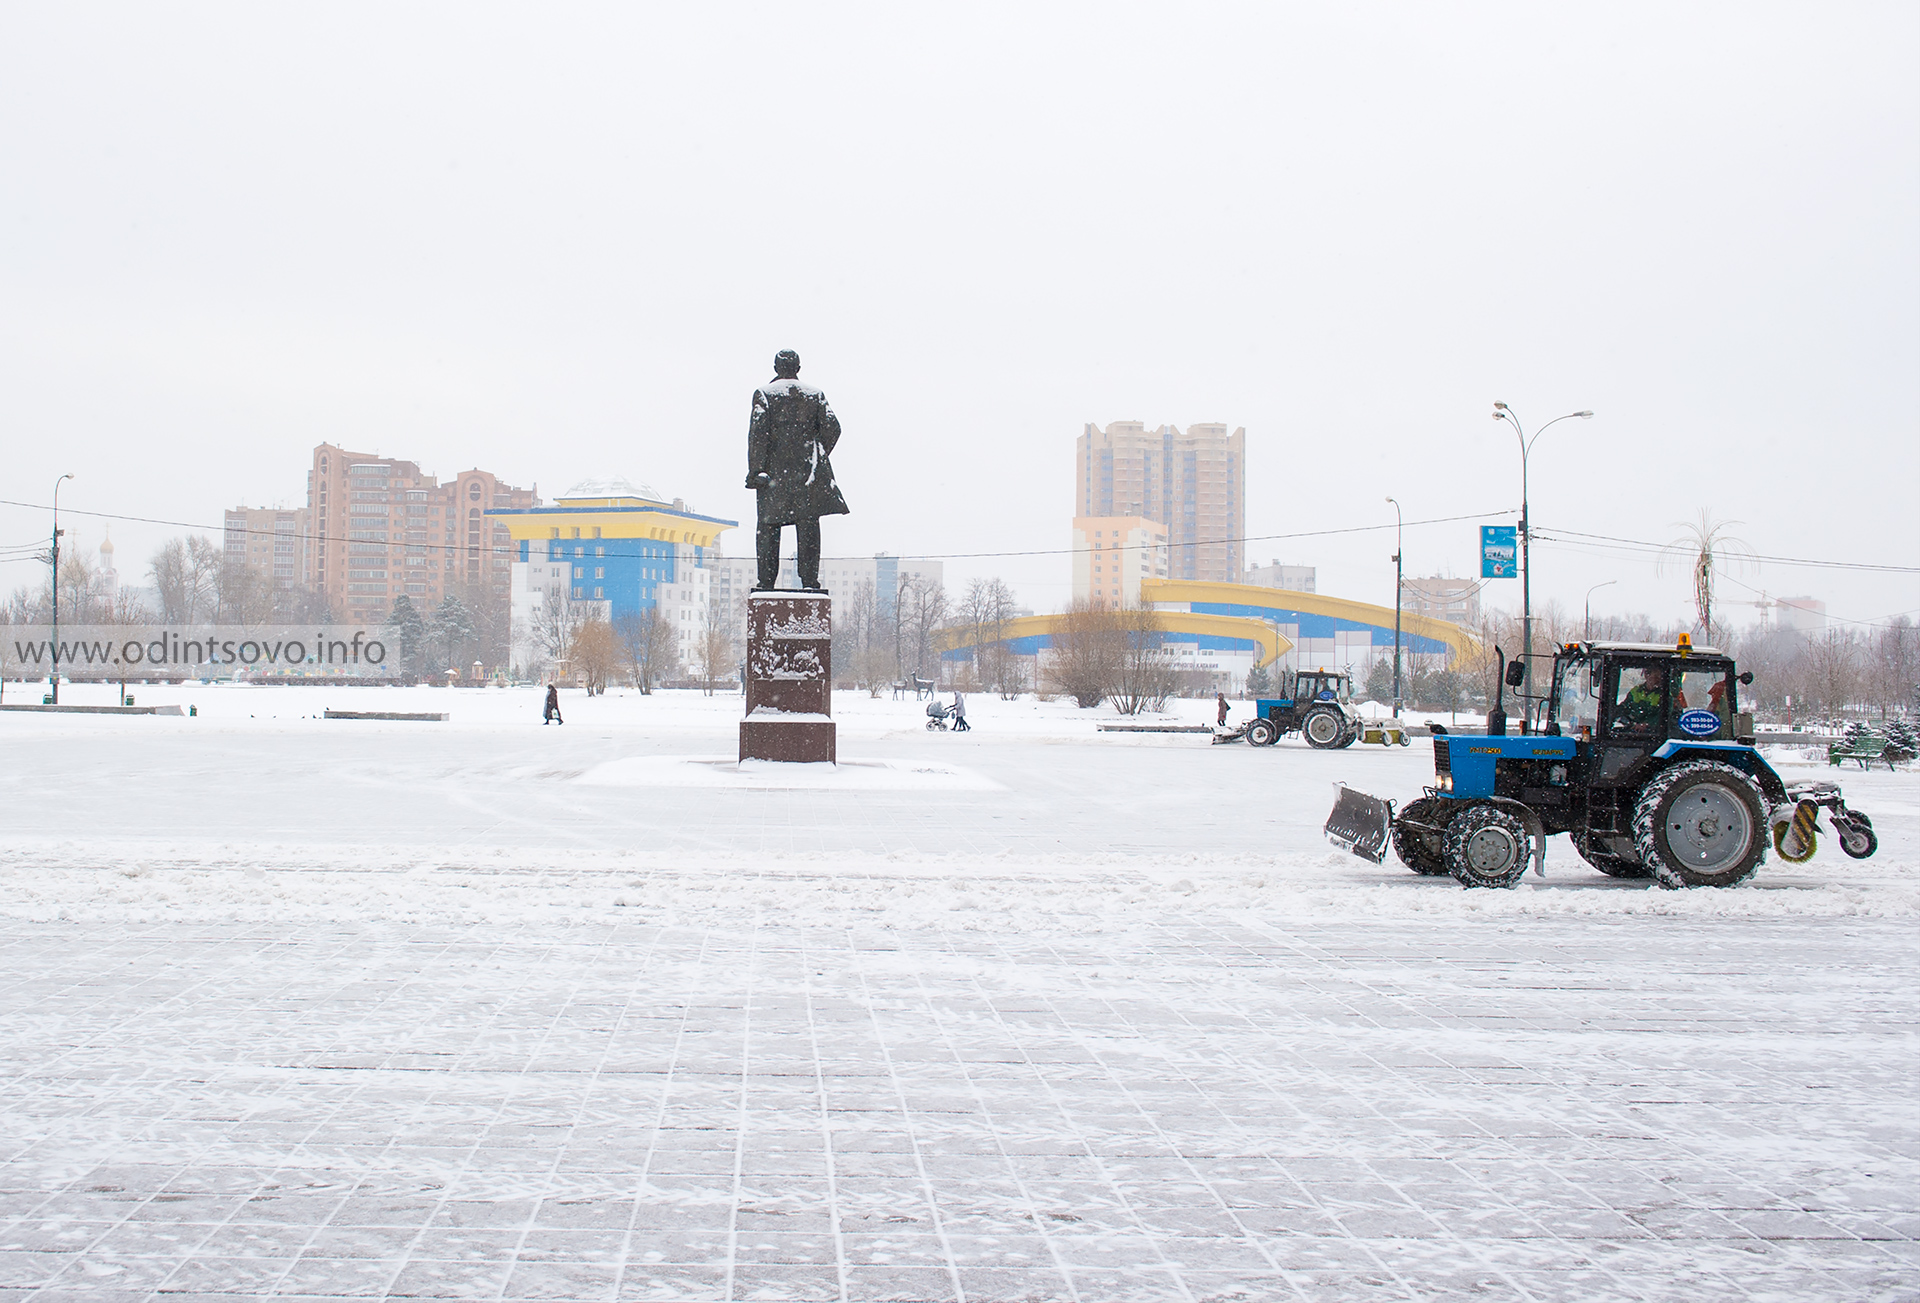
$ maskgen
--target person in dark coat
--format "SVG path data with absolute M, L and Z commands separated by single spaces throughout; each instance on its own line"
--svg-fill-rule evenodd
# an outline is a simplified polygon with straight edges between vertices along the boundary
M 547 687 L 543 716 L 543 724 L 550 723 L 556 723 L 565 724 L 561 714 L 557 685 L 549 683 Z
M 1224 726 L 1227 720 L 1229 709 L 1229 704 L 1223 693 L 1217 692 L 1217 726 Z
M 746 485 L 758 494 L 756 545 L 758 590 L 773 590 L 778 579 L 781 530 L 787 524 L 795 527 L 798 577 L 804 590 L 819 592 L 820 516 L 847 513 L 849 508 L 835 482 L 829 456 L 840 438 L 841 426 L 822 392 L 796 380 L 801 361 L 793 350 L 782 350 L 775 358 L 776 379 L 754 391 L 750 423 Z

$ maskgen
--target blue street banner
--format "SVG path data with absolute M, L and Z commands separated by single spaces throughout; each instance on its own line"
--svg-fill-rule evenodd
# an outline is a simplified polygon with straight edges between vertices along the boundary
M 1517 528 L 1512 526 L 1482 526 L 1481 533 L 1482 578 L 1517 578 Z

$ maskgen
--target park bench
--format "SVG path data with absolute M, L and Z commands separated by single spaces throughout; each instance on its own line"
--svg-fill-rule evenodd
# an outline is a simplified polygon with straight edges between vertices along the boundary
M 1887 739 L 1880 734 L 1869 732 L 1861 735 L 1851 743 L 1842 741 L 1829 744 L 1827 756 L 1830 766 L 1838 767 L 1847 761 L 1857 761 L 1863 770 L 1870 769 L 1873 762 L 1884 760 L 1891 771 L 1894 767 L 1893 760 L 1888 755 Z

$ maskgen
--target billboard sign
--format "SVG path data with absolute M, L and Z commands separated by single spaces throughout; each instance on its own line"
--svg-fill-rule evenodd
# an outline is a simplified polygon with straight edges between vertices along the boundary
M 1517 528 L 1512 526 L 1482 526 L 1481 533 L 1482 578 L 1517 578 Z

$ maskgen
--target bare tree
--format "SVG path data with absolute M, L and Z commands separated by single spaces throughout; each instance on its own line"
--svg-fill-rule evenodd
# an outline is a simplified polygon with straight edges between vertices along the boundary
M 1859 640 L 1851 630 L 1831 629 L 1810 639 L 1806 660 L 1805 687 L 1812 704 L 1827 718 L 1838 718 L 1858 700 L 1861 686 L 1861 660 Z
M 956 613 L 956 623 L 969 646 L 980 685 L 1010 700 L 1022 691 L 1024 672 L 1006 642 L 1008 628 L 1014 617 L 1015 603 L 1012 590 L 1001 578 L 995 577 L 971 580 Z
M 598 608 L 596 603 L 571 599 L 562 585 L 554 584 L 546 588 L 530 629 L 532 640 L 545 657 L 559 667 L 557 672 L 563 675 L 572 674 L 573 668 L 569 663 L 576 631 Z
M 101 622 L 123 628 L 151 623 L 152 614 L 140 599 L 124 587 L 101 603 Z M 119 660 L 119 704 L 125 704 L 131 661 L 123 657 Z
M 1126 637 L 1116 611 L 1100 608 L 1087 599 L 1078 599 L 1067 608 L 1051 638 L 1051 653 L 1045 669 L 1051 690 L 1073 697 L 1080 709 L 1095 707 L 1106 697 L 1117 676 Z
M 948 598 L 944 585 L 916 576 L 909 576 L 901 581 L 896 600 L 896 620 L 898 661 L 903 671 L 910 670 L 919 677 L 938 679 L 937 666 L 934 661 L 934 637 L 945 623 L 948 611 Z
M 1132 715 L 1161 710 L 1177 683 L 1176 673 L 1164 646 L 1162 624 L 1151 607 L 1135 603 L 1119 607 L 1111 613 L 1119 636 L 1107 696 L 1119 714 Z
M 252 625 L 270 623 L 275 617 L 275 589 L 271 575 L 238 557 L 230 557 L 223 560 L 214 574 L 212 582 L 213 618 L 216 623 Z
M 678 667 L 675 632 L 671 623 L 656 606 L 644 611 L 624 613 L 613 621 L 614 632 L 631 682 L 644 695 L 650 695 L 656 682 L 672 676 Z
M 576 674 L 581 678 L 589 696 L 603 695 L 608 681 L 621 662 L 621 650 L 612 628 L 597 605 L 593 605 L 573 632 L 571 639 L 569 661 Z
M 732 677 L 737 663 L 731 621 L 717 602 L 708 601 L 695 651 L 705 694 L 710 696 L 714 693 L 716 681 Z
M 1913 708 L 1916 692 L 1920 690 L 1920 637 L 1916 637 L 1916 629 L 1906 615 L 1896 615 L 1879 632 L 1875 640 L 1873 663 L 1873 695 L 1883 716 Z
M 895 655 L 893 633 L 882 609 L 874 580 L 865 579 L 852 586 L 838 603 L 832 626 L 832 659 L 835 676 L 869 691 L 871 697 L 879 697 L 884 685 L 894 679 L 898 671 Z
M 152 555 L 148 570 L 160 602 L 160 618 L 168 624 L 189 625 L 199 618 L 211 596 L 212 583 L 219 566 L 219 552 L 205 536 L 194 535 L 169 539 Z

